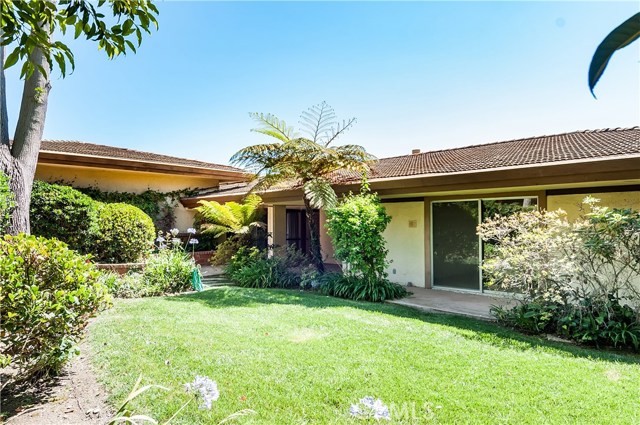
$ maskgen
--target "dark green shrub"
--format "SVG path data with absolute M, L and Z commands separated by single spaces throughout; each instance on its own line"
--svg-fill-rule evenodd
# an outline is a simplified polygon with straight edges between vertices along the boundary
M 9 178 L 0 170 L 0 234 L 4 234 L 5 230 L 8 226 L 10 222 L 11 213 L 15 205 L 13 193 L 10 191 L 9 182 Z
M 88 196 L 68 186 L 57 185 L 35 180 L 31 197 L 30 215 L 31 231 L 34 235 L 50 238 L 56 238 L 64 242 L 72 249 L 84 254 L 93 253 L 95 234 L 97 230 L 97 210 L 98 204 Z
M 137 207 L 122 203 L 101 204 L 98 210 L 99 227 L 95 240 L 94 253 L 98 262 L 113 263 L 126 263 L 139 261 L 146 257 L 151 252 L 155 238 L 155 228 L 150 217 Z
M 0 362 L 3 366 L 10 365 L 19 372 L 15 379 L 24 379 L 32 376 L 58 372 L 63 364 L 75 352 L 74 348 L 90 318 L 109 304 L 109 297 L 105 286 L 98 281 L 99 273 L 86 256 L 82 256 L 71 250 L 61 241 L 21 234 L 17 236 L 7 235 L 0 239 L 0 316 L 2 327 L 0 334 Z
M 368 279 L 363 277 L 351 275 L 344 275 L 337 273 L 328 273 L 320 278 L 321 282 L 319 289 L 322 294 L 332 296 L 360 301 L 364 301 L 381 302 L 387 300 L 401 298 L 407 295 L 406 289 L 402 286 L 385 279 Z
M 242 239 L 231 237 L 218 245 L 215 252 L 212 256 L 210 261 L 212 265 L 218 266 L 227 265 L 235 254 L 238 253 L 239 249 L 248 245 Z
M 291 288 L 300 286 L 302 272 L 308 264 L 307 258 L 294 248 L 280 249 L 274 250 L 273 256 L 269 257 L 266 250 L 261 251 L 255 248 L 241 247 L 228 264 L 225 270 L 230 279 L 240 286 L 255 288 Z

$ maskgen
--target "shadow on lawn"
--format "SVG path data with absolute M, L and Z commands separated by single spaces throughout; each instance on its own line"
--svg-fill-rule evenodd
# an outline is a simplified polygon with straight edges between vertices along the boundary
M 536 336 L 526 335 L 490 322 L 447 314 L 422 312 L 405 306 L 351 301 L 303 291 L 270 289 L 251 289 L 232 287 L 222 287 L 202 292 L 165 298 L 173 302 L 196 302 L 211 308 L 220 309 L 234 307 L 254 307 L 271 304 L 294 305 L 315 309 L 347 307 L 406 318 L 443 326 L 467 339 L 478 341 L 504 348 L 523 350 L 541 350 L 568 357 L 590 358 L 595 360 L 612 361 L 633 364 L 640 364 L 640 356 L 630 353 L 584 347 L 561 342 L 552 341 Z

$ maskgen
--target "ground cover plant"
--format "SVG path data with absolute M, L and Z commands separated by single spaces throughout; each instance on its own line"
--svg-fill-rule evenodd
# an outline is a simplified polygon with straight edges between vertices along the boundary
M 637 356 L 581 348 L 521 334 L 499 326 L 466 318 L 422 313 L 395 305 L 354 302 L 306 292 L 271 289 L 222 288 L 176 297 L 116 300 L 115 307 L 101 315 L 92 326 L 89 337 L 93 362 L 101 381 L 107 386 L 112 404 L 119 405 L 142 372 L 142 385 L 152 383 L 171 388 L 193 381 L 195 375 L 206 376 L 218 383 L 219 397 L 211 410 L 201 410 L 194 404 L 187 406 L 171 424 L 214 424 L 235 412 L 250 409 L 257 413 L 238 419 L 239 424 L 285 424 L 296 423 L 333 424 L 365 423 L 349 412 L 354 405 L 362 410 L 379 399 L 388 407 L 392 423 L 411 424 L 446 423 L 608 423 L 631 424 L 640 421 L 640 364 Z M 165 421 L 192 396 L 182 390 L 144 393 L 128 406 L 134 411 Z

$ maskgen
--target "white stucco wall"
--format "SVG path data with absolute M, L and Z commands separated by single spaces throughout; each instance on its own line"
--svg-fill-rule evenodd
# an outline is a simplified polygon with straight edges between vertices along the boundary
M 384 234 L 389 251 L 388 258 L 391 262 L 387 270 L 391 281 L 406 285 L 410 282 L 413 286 L 425 287 L 425 254 L 424 237 L 425 233 L 424 214 L 424 202 L 402 202 L 400 203 L 384 203 L 385 208 L 392 219 Z M 413 223 L 416 227 L 410 227 Z
M 631 208 L 635 210 L 640 210 L 640 192 L 636 191 L 622 192 L 616 192 L 598 193 L 595 188 L 592 194 L 588 194 L 551 195 L 547 197 L 547 210 L 552 211 L 561 208 L 567 212 L 567 216 L 569 220 L 574 220 L 581 216 L 582 200 L 589 195 L 601 200 L 599 205 L 611 208 Z

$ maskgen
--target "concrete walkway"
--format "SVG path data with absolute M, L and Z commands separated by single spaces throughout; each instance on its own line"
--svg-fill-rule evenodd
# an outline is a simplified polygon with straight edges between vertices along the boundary
M 479 294 L 455 292 L 444 290 L 437 290 L 411 287 L 406 289 L 412 294 L 408 297 L 387 302 L 407 306 L 425 311 L 447 313 L 477 318 L 484 320 L 495 320 L 489 310 L 492 305 L 498 305 L 505 306 L 512 305 L 516 302 L 510 297 L 499 297 Z

